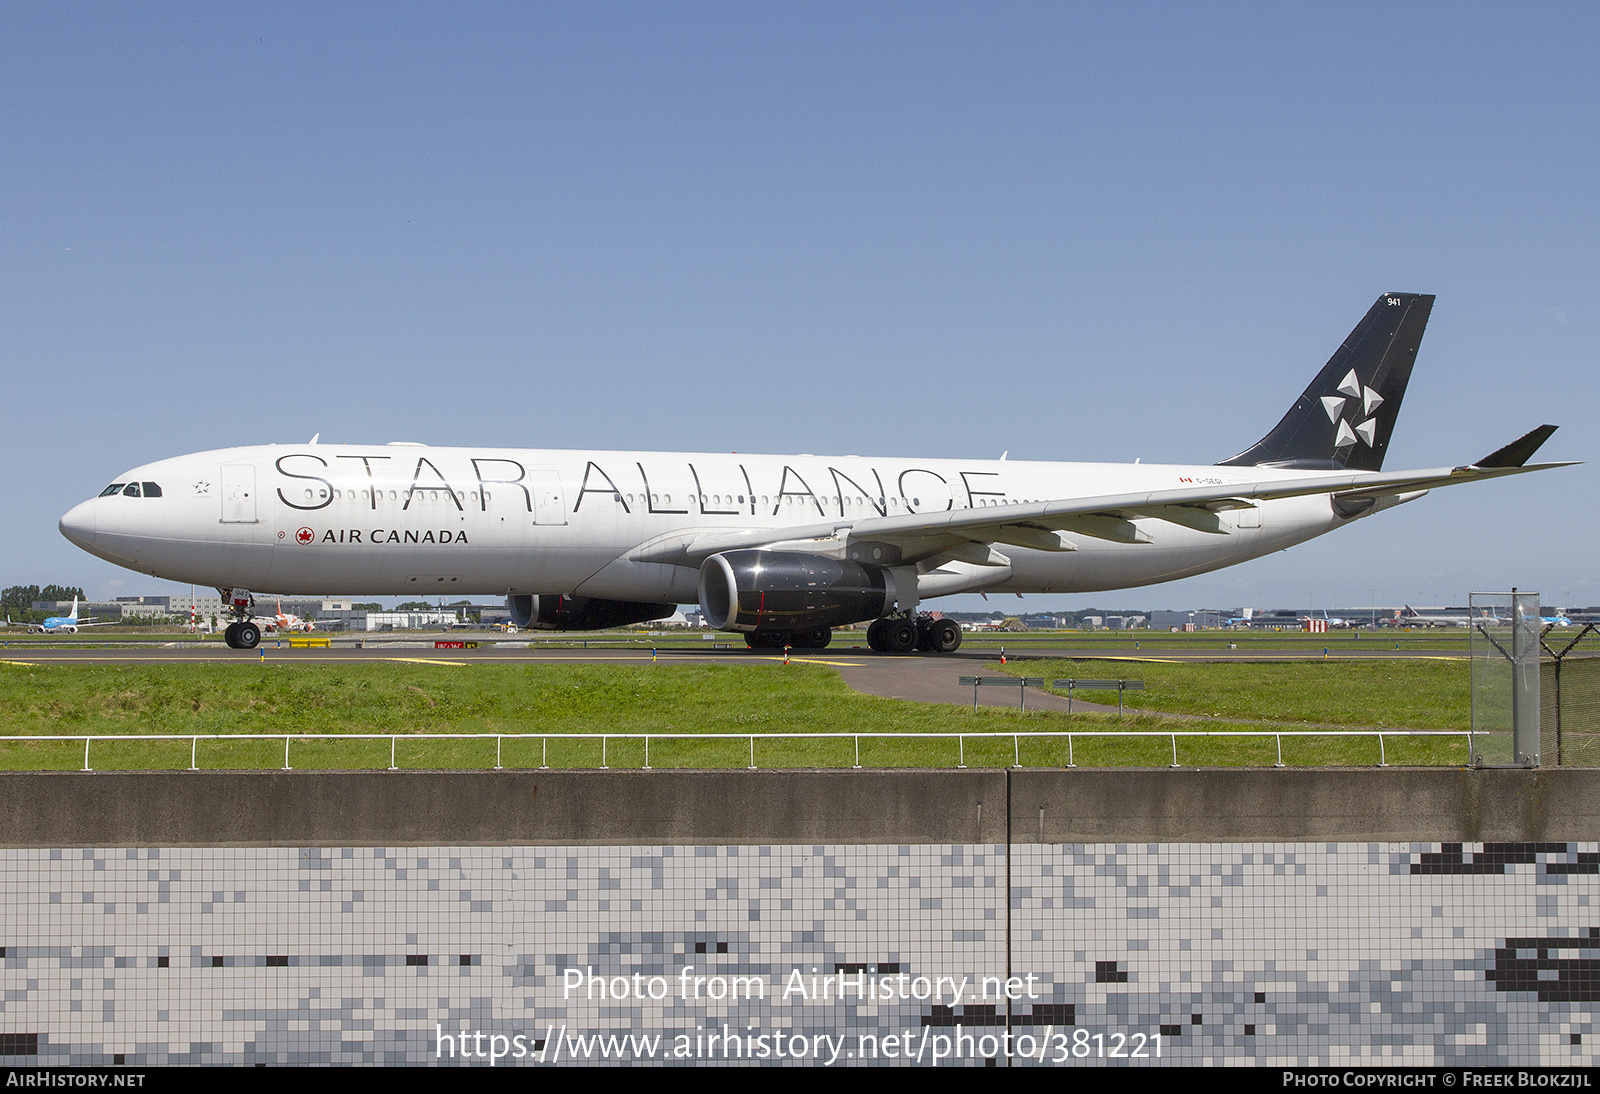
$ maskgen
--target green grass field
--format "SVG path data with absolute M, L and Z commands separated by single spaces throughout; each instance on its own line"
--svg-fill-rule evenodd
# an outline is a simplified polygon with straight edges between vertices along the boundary
M 650 666 L 425 664 L 302 665 L 248 661 L 236 663 L 115 666 L 0 664 L 0 769 L 77 769 L 83 766 L 83 742 L 3 742 L 4 736 L 83 735 L 395 734 L 397 766 L 409 768 L 488 768 L 496 762 L 495 740 L 416 741 L 419 734 L 924 733 L 965 734 L 1112 730 L 1209 731 L 1262 727 L 1231 724 L 1230 719 L 1275 719 L 1361 726 L 1460 728 L 1466 720 L 1465 667 L 1458 662 L 1318 662 L 1262 665 L 1082 663 L 1058 675 L 1143 677 L 1148 689 L 1137 700 L 1145 709 L 1221 717 L 1221 721 L 1138 713 L 1124 718 L 913 703 L 860 695 L 823 666 L 771 664 Z M 1171 738 L 1079 739 L 1071 747 L 1078 766 L 1164 766 L 1172 761 Z M 293 742 L 289 761 L 296 768 L 388 768 L 391 743 L 384 741 Z M 756 765 L 763 767 L 849 767 L 856 759 L 853 741 L 816 739 L 756 743 Z M 745 767 L 751 758 L 748 740 L 711 742 L 661 740 L 650 743 L 651 767 Z M 1008 766 L 1016 753 L 1025 766 L 1061 766 L 1068 761 L 1067 741 L 1006 738 L 966 741 L 967 766 Z M 95 742 L 90 749 L 94 769 L 189 767 L 191 743 Z M 504 741 L 501 761 L 507 767 L 598 767 L 600 742 Z M 1184 766 L 1270 765 L 1277 757 L 1274 741 L 1213 738 L 1178 745 Z M 860 741 L 864 766 L 953 766 L 959 753 L 955 741 Z M 1283 745 L 1287 763 L 1369 765 L 1379 760 L 1376 740 L 1290 740 Z M 201 768 L 281 768 L 282 742 L 200 742 L 196 754 Z M 1458 764 L 1466 758 L 1462 740 L 1388 740 L 1389 763 Z M 608 767 L 638 768 L 644 763 L 644 743 L 612 741 L 605 750 Z M 1025 662 L 1007 668 L 1039 673 Z
M 1094 679 L 1142 679 L 1146 690 L 1125 692 L 1127 708 L 1196 716 L 1389 728 L 1470 729 L 1470 682 L 1467 662 L 1417 659 L 1347 660 L 1276 662 L 1173 663 L 1121 660 L 1109 660 L 1012 659 L 1002 670 L 1012 675 Z M 1084 693 L 1076 697 L 1104 703 L 1106 693 Z

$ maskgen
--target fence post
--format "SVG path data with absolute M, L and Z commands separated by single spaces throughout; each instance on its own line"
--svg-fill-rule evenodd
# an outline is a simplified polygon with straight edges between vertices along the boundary
M 1600 625 L 1593 623 L 1586 624 L 1559 653 L 1552 649 L 1544 640 L 1554 628 L 1554 623 L 1544 626 L 1540 636 L 1540 644 L 1552 660 L 1554 693 L 1556 765 L 1561 766 L 1564 758 L 1562 672 L 1565 657 L 1591 632 L 1600 632 Z
M 1561 766 L 1563 757 L 1561 673 L 1562 667 L 1562 662 L 1559 658 L 1554 661 L 1553 673 L 1555 724 L 1556 766 Z

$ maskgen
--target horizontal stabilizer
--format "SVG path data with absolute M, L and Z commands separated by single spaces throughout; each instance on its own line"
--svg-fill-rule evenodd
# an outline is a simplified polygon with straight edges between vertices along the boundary
M 1482 459 L 1476 461 L 1476 467 L 1523 467 L 1527 461 L 1545 442 L 1557 430 L 1557 426 L 1547 424 L 1539 427 Z

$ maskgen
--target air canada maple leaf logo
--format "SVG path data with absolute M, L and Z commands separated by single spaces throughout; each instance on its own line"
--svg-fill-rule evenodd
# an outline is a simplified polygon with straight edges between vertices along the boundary
M 309 527 L 300 527 L 296 533 L 296 539 L 299 544 L 309 544 L 315 539 L 314 532 Z

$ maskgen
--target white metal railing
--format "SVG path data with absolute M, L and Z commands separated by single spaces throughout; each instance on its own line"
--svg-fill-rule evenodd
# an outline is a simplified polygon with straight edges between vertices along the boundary
M 83 771 L 92 771 L 90 756 L 91 743 L 149 743 L 163 741 L 185 741 L 191 743 L 190 770 L 198 770 L 198 742 L 282 741 L 284 758 L 282 770 L 290 770 L 290 742 L 388 741 L 390 756 L 389 770 L 399 770 L 396 761 L 397 742 L 492 740 L 496 742 L 495 770 L 503 770 L 504 746 L 507 741 L 541 741 L 541 770 L 548 770 L 548 746 L 551 741 L 600 741 L 602 769 L 608 769 L 608 751 L 612 742 L 644 742 L 643 770 L 649 770 L 651 741 L 747 741 L 750 770 L 756 770 L 756 741 L 852 740 L 854 768 L 861 768 L 861 741 L 908 740 L 952 741 L 958 745 L 957 768 L 965 769 L 965 746 L 968 741 L 1010 740 L 1013 745 L 1013 767 L 1021 768 L 1020 747 L 1021 739 L 1066 739 L 1068 754 L 1066 767 L 1075 768 L 1074 741 L 1079 738 L 1128 740 L 1158 738 L 1170 740 L 1173 769 L 1179 767 L 1179 738 L 1273 738 L 1276 743 L 1276 767 L 1286 767 L 1282 757 L 1283 739 L 1309 737 L 1343 739 L 1376 737 L 1379 748 L 1379 767 L 1387 767 L 1385 738 L 1470 738 L 1470 730 L 1308 730 L 1070 730 L 952 733 L 916 732 L 664 733 L 400 734 L 339 733 L 221 734 L 97 734 L 0 736 L 0 744 L 32 742 L 83 742 Z

